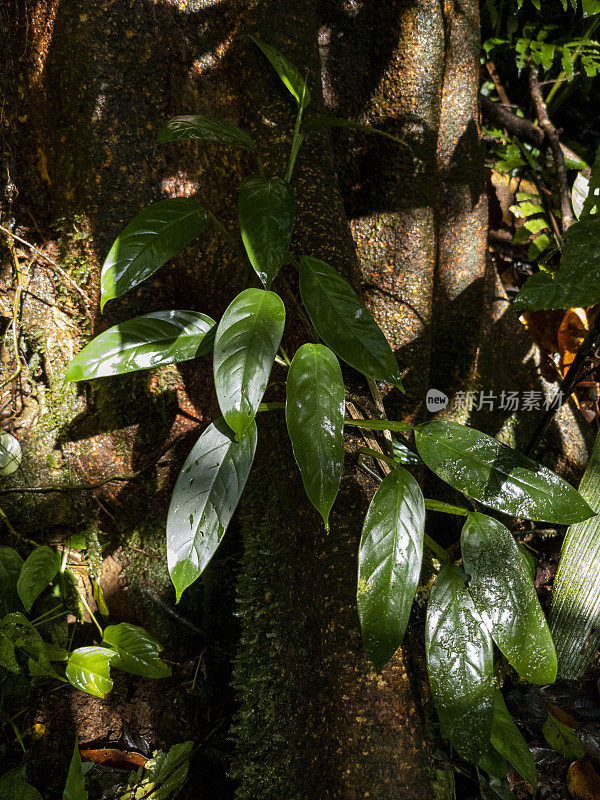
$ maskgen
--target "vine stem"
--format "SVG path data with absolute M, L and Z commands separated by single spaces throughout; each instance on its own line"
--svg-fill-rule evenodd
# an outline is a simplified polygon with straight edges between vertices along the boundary
M 99 632 L 101 639 L 103 638 L 103 630 L 98 622 L 87 601 L 84 595 L 77 585 L 77 591 L 82 602 L 92 621 L 96 627 Z

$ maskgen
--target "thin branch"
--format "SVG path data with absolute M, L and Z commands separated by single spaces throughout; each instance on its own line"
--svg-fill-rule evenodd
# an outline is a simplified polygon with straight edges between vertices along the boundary
M 59 266 L 57 262 L 31 243 L 1 225 L 0 230 L 8 236 L 29 248 L 33 251 L 53 267 L 61 276 L 80 296 L 84 302 L 84 308 L 86 315 L 89 319 L 88 305 L 91 305 L 91 301 L 83 291 L 71 277 Z
M 509 106 L 511 105 L 510 100 L 500 78 L 499 74 L 493 61 L 486 61 L 486 68 L 495 86 L 497 92 L 503 105 Z
M 531 64 L 529 72 L 529 81 L 530 91 L 535 107 L 540 127 L 544 132 L 553 155 L 557 177 L 557 184 L 561 209 L 563 233 L 567 231 L 573 221 L 573 215 L 564 157 L 558 134 L 549 117 L 546 105 L 544 101 L 539 83 L 537 68 Z

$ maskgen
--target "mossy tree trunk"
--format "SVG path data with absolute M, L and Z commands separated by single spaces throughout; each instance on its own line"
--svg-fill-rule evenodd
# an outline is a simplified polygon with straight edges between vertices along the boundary
M 73 248 L 72 238 L 56 242 L 58 217 L 87 231 L 85 256 L 91 273 L 85 292 L 97 300 L 98 267 L 113 237 L 141 206 L 167 195 L 195 193 L 231 227 L 235 224 L 235 191 L 242 176 L 256 167 L 240 152 L 194 145 L 174 146 L 154 157 L 151 145 L 163 119 L 181 113 L 202 113 L 246 125 L 257 139 L 268 172 L 283 174 L 293 126 L 293 106 L 259 53 L 240 34 L 254 32 L 276 45 L 308 74 L 314 101 L 309 113 L 329 112 L 362 119 L 401 136 L 405 145 L 353 138 L 318 133 L 308 138 L 298 160 L 294 182 L 298 205 L 294 248 L 333 263 L 363 293 L 407 370 L 407 397 L 390 394 L 385 400 L 391 414 L 422 419 L 424 392 L 432 379 L 440 389 L 471 376 L 479 323 L 456 323 L 474 312 L 480 320 L 485 227 L 477 117 L 478 22 L 476 5 L 424 0 L 388 4 L 364 0 L 341 7 L 315 2 L 128 0 L 40 0 L 26 7 L 13 0 L 2 17 L 5 64 L 4 155 L 9 174 L 3 220 L 57 257 Z M 361 524 L 374 484 L 349 463 L 328 536 L 305 499 L 288 444 L 282 416 L 261 419 L 257 463 L 230 536 L 241 530 L 244 546 L 238 586 L 242 633 L 233 677 L 239 701 L 234 768 L 239 798 L 251 798 L 420 800 L 434 796 L 435 771 L 421 704 L 422 679 L 407 649 L 377 676 L 362 651 L 355 604 L 356 555 Z M 47 433 L 51 450 L 77 439 L 69 467 L 88 480 L 145 465 L 167 440 L 218 414 L 207 361 L 184 365 L 166 388 L 141 377 L 106 382 Z M 246 270 L 213 231 L 138 292 L 107 308 L 109 324 L 155 308 L 191 306 L 217 317 L 248 278 Z M 121 535 L 140 534 L 139 514 L 161 519 L 184 448 L 174 449 L 136 490 L 108 489 L 98 499 L 123 516 Z M 307 336 L 288 294 L 298 294 L 294 275 L 274 286 L 289 306 L 285 345 L 292 351 Z M 467 365 L 457 370 L 448 337 L 461 324 L 460 351 Z M 58 523 L 68 519 L 68 510 L 44 502 L 35 523 L 56 510 Z M 347 374 L 354 392 L 369 394 L 356 375 Z M 217 563 L 200 583 L 215 588 Z M 108 325 L 91 308 L 96 332 Z M 276 385 L 269 399 L 282 399 Z M 286 380 L 278 367 L 273 381 Z M 66 468 L 55 480 L 68 480 Z M 349 450 L 361 443 L 348 438 Z

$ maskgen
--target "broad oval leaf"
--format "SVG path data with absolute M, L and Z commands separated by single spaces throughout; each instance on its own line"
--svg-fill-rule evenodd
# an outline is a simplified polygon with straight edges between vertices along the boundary
M 77 740 L 76 738 L 73 753 L 68 772 L 65 789 L 63 793 L 62 800 L 88 800 L 88 793 L 85 788 L 85 784 L 80 753 Z
M 112 689 L 113 682 L 110 676 L 110 664 L 115 655 L 115 651 L 106 647 L 88 646 L 79 648 L 71 652 L 66 669 L 66 677 L 73 686 L 83 691 L 96 696 L 102 698 Z
M 102 645 L 117 651 L 111 662 L 111 666 L 132 674 L 148 678 L 163 678 L 171 675 L 171 668 L 158 657 L 164 647 L 143 628 L 129 623 L 121 623 L 116 625 L 108 626 L 104 631 Z
M 285 306 L 277 294 L 259 289 L 246 289 L 236 296 L 225 312 L 216 330 L 213 359 L 215 387 L 221 411 L 227 423 L 237 435 L 241 435 L 253 420 L 266 388 L 274 360 L 283 335 L 285 320 Z
M 42 796 L 35 787 L 27 783 L 26 767 L 19 767 L 8 772 L 0 776 L 0 800 L 43 800 Z
M 532 683 L 544 684 L 553 683 L 556 678 L 557 668 L 556 653 L 544 614 L 540 605 L 530 573 L 528 564 L 509 530 L 500 522 L 480 513 L 471 513 L 467 518 L 460 537 L 464 568 L 470 577 L 469 590 L 475 604 L 498 647 L 521 677 Z
M 300 74 L 296 67 L 273 46 L 253 37 L 250 37 L 263 53 L 269 61 L 281 80 L 302 108 L 306 108 L 310 102 L 311 98 L 310 91 L 305 85 L 305 81 Z
M 288 250 L 293 230 L 295 202 L 293 189 L 287 182 L 279 178 L 264 178 L 260 176 L 252 176 L 244 181 L 241 187 L 238 200 L 238 215 L 242 239 L 250 261 L 264 286 L 267 290 L 281 268 Z
M 159 132 L 157 139 L 157 144 L 187 139 L 194 139 L 235 146 L 250 150 L 255 149 L 256 145 L 252 138 L 244 131 L 232 123 L 223 120 L 215 119 L 200 115 L 183 115 L 172 119 L 163 126 Z
M 119 297 L 148 278 L 170 259 L 182 250 L 207 227 L 209 220 L 207 213 L 198 201 L 188 198 L 172 198 L 164 200 L 145 209 L 127 226 L 115 241 L 102 267 L 101 280 L 101 311 L 108 300 Z
M 47 546 L 42 546 L 34 549 L 22 566 L 17 585 L 17 591 L 25 609 L 29 612 L 39 594 L 50 584 L 60 569 L 61 557 L 58 552 Z
M 426 647 L 428 675 L 434 703 L 438 713 L 443 734 L 463 757 L 474 762 L 487 750 L 492 723 L 493 701 L 493 658 L 491 637 L 483 624 L 466 587 L 464 573 L 452 564 L 443 567 L 436 578 L 429 597 L 426 624 Z
M 559 524 L 569 524 L 590 518 L 594 512 L 576 490 L 556 474 L 517 451 L 474 429 L 453 422 L 433 421 L 418 426 L 415 430 L 415 441 L 419 454 L 427 466 L 444 481 L 465 494 L 496 510 L 519 517 Z
M 344 279 L 327 263 L 315 258 L 303 256 L 300 261 L 300 293 L 312 323 L 320 337 L 344 361 L 359 371 L 375 379 L 388 382 L 403 390 L 400 372 L 396 359 L 383 333 L 362 301 Z
M 20 443 L 14 436 L 5 431 L 0 431 L 0 476 L 5 477 L 15 472 L 18 468 L 21 462 L 22 455 Z
M 149 313 L 118 324 L 101 333 L 75 356 L 66 373 L 66 379 L 75 381 L 122 374 L 188 360 L 207 353 L 211 350 L 216 322 L 206 315 L 191 311 L 170 310 Z
M 358 560 L 358 581 L 357 602 L 365 649 L 379 672 L 400 646 L 405 633 L 421 569 L 425 520 L 425 505 L 422 493 L 415 478 L 403 467 L 396 467 L 384 478 L 372 500 L 364 522 Z
M 339 362 L 331 350 L 320 344 L 304 344 L 295 354 L 289 369 L 286 386 L 286 422 L 294 453 L 308 498 L 322 516 L 327 531 L 329 514 L 338 493 L 343 470 L 344 452 L 343 434 L 345 407 L 345 389 Z
M 501 692 L 495 687 L 494 692 L 493 716 L 490 741 L 494 748 L 505 757 L 511 765 L 531 787 L 535 791 L 537 783 L 536 769 L 533 755 L 508 710 Z
M 221 541 L 243 491 L 253 461 L 257 439 L 256 424 L 252 422 L 247 432 L 237 441 L 223 419 L 219 418 L 205 430 L 190 453 L 178 477 L 171 500 L 167 521 L 167 556 L 169 572 L 179 600 L 183 591 L 197 579 L 209 562 Z
M 15 549 L 8 546 L 0 545 L 0 618 L 6 614 L 21 608 L 21 603 L 17 589 L 18 580 L 24 561 Z

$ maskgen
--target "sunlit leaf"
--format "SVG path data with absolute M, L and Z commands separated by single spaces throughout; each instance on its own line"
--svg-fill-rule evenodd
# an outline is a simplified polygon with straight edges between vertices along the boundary
M 357 603 L 365 648 L 377 670 L 381 670 L 400 645 L 404 636 L 419 578 L 422 558 L 425 517 L 425 506 L 423 496 L 416 480 L 403 467 L 397 467 L 386 476 L 373 497 L 365 519 L 359 551 Z
M 206 315 L 197 312 L 172 310 L 149 313 L 115 325 L 99 335 L 74 357 L 67 370 L 66 379 L 75 381 L 122 374 L 167 364 L 185 361 L 210 352 L 216 327 L 216 322 Z
M 326 346 L 315 344 L 304 344 L 295 354 L 288 373 L 286 388 L 286 421 L 296 461 L 300 470 L 306 492 L 311 502 L 322 516 L 327 530 L 329 513 L 338 493 L 343 469 L 344 454 L 343 435 L 345 404 L 345 390 L 339 362 L 334 354 Z
M 119 297 L 148 278 L 170 259 L 182 250 L 207 227 L 209 220 L 207 213 L 198 201 L 188 198 L 169 198 L 144 209 L 123 231 L 115 241 L 102 267 L 101 280 L 101 310 L 108 300 Z
M 103 647 L 87 646 L 71 651 L 65 673 L 68 680 L 75 687 L 83 691 L 96 696 L 102 698 L 112 689 L 113 682 L 110 676 L 110 663 L 116 655 L 115 650 Z
M 145 800 L 171 800 L 186 780 L 189 767 L 189 760 L 194 746 L 192 740 L 174 745 L 166 752 L 156 751 L 143 768 L 137 771 L 135 775 L 130 778 L 128 783 L 129 787 L 136 787 L 135 789 L 129 788 L 118 796 L 118 800 L 129 800 L 133 797 Z
M 57 551 L 47 546 L 41 546 L 34 549 L 23 564 L 17 584 L 17 590 L 20 598 L 26 610 L 30 611 L 35 600 L 40 594 L 53 580 L 60 569 L 61 557 Z
M 487 750 L 491 730 L 493 710 L 493 661 L 491 637 L 483 624 L 466 587 L 465 576 L 454 564 L 443 567 L 435 579 L 429 598 L 426 625 L 426 641 L 427 667 L 432 695 L 440 721 L 442 733 L 463 757 L 475 762 Z
M 188 139 L 196 139 L 216 143 L 235 146 L 251 150 L 255 149 L 256 145 L 252 138 L 244 131 L 232 123 L 199 115 L 184 115 L 172 119 L 163 126 L 157 137 L 157 144 Z
M 433 421 L 418 426 L 415 430 L 415 441 L 419 454 L 428 467 L 454 488 L 490 507 L 502 512 L 538 521 L 567 524 L 588 519 L 594 513 L 579 493 L 559 476 L 515 450 L 476 430 L 456 423 L 441 421 Z
M 216 331 L 213 357 L 215 386 L 220 408 L 227 423 L 237 435 L 241 435 L 251 423 L 257 411 L 267 385 L 272 367 L 283 333 L 285 321 L 285 307 L 277 294 L 258 289 L 246 289 L 235 298 L 223 314 Z
M 315 258 L 303 256 L 300 261 L 300 293 L 312 323 L 320 337 L 344 361 L 359 371 L 375 379 L 389 382 L 402 389 L 400 370 L 394 355 L 383 333 L 362 301 L 347 282 L 327 263 Z
M 311 98 L 310 92 L 305 85 L 305 81 L 295 66 L 286 58 L 273 46 L 253 37 L 250 37 L 263 53 L 269 61 L 281 80 L 300 105 L 305 109 L 310 102 Z
M 184 590 L 196 580 L 210 561 L 222 539 L 242 493 L 253 461 L 257 439 L 256 425 L 253 421 L 245 434 L 238 440 L 221 417 L 206 429 L 190 453 L 178 477 L 172 497 L 167 520 L 167 551 L 168 567 L 178 600 Z
M 480 513 L 470 513 L 462 530 L 461 547 L 464 568 L 470 578 L 469 590 L 475 604 L 498 647 L 521 677 L 532 683 L 544 684 L 553 683 L 556 678 L 557 664 L 555 649 L 530 573 L 528 564 L 509 530 L 499 521 Z
M 21 462 L 22 455 L 20 443 L 14 436 L 5 431 L 0 431 L 0 476 L 5 477 L 15 472 L 18 468 Z
M 77 740 L 76 739 L 73 753 L 68 772 L 65 789 L 63 793 L 62 800 L 88 800 L 88 793 L 85 788 L 84 778 L 80 754 Z
M 253 176 L 243 181 L 238 200 L 238 215 L 242 239 L 250 261 L 261 281 L 267 290 L 281 268 L 288 250 L 293 230 L 295 205 L 293 189 L 287 182 L 279 178 L 264 178 L 260 176 Z
M 108 626 L 104 631 L 102 645 L 117 652 L 111 661 L 111 666 L 132 674 L 150 678 L 163 678 L 171 675 L 171 668 L 160 659 L 159 655 L 163 648 L 161 644 L 143 628 L 129 623 L 121 623 L 116 625 Z

